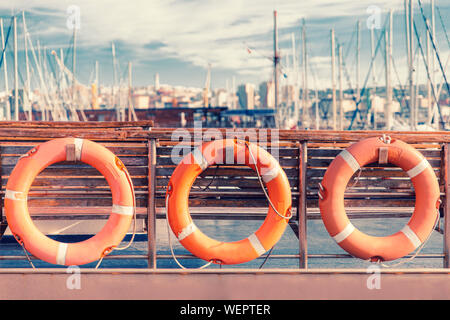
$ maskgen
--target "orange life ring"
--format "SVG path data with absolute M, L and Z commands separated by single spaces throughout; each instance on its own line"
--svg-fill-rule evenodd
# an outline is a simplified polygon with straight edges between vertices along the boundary
M 341 152 L 332 162 L 328 168 L 319 187 L 319 205 L 322 218 L 328 232 L 341 247 L 353 256 L 366 260 L 377 261 L 386 261 L 398 259 L 412 252 L 426 240 L 432 231 L 438 218 L 438 212 L 440 192 L 436 176 L 431 166 L 421 153 L 411 146 L 399 140 L 374 137 L 359 141 Z M 411 178 L 416 195 L 414 212 L 405 227 L 394 234 L 383 237 L 370 236 L 356 229 L 346 215 L 344 204 L 344 193 L 348 182 L 356 171 L 367 164 L 377 162 L 380 148 L 387 148 L 388 162 L 402 168 Z
M 193 254 L 201 259 L 219 264 L 237 264 L 247 262 L 260 256 L 276 244 L 284 232 L 291 214 L 291 193 L 289 183 L 285 173 L 272 155 L 258 146 L 254 144 L 232 139 L 225 139 L 208 142 L 197 148 L 183 158 L 174 171 L 169 182 L 166 197 L 167 214 L 170 227 L 182 245 Z M 259 229 L 247 238 L 234 242 L 221 242 L 207 236 L 196 227 L 189 213 L 188 200 L 191 187 L 198 175 L 204 171 L 207 167 L 216 164 L 230 163 L 225 159 L 232 159 L 248 166 L 259 173 L 268 190 L 268 195 L 272 204 L 269 208 L 267 216 Z
M 15 238 L 32 254 L 40 259 L 53 264 L 66 265 L 80 265 L 89 263 L 99 259 L 108 253 L 121 242 L 129 229 L 133 217 L 135 200 L 133 189 L 129 175 L 123 163 L 111 152 L 99 144 L 85 139 L 71 138 L 61 138 L 48 141 L 37 146 L 21 157 L 11 174 L 6 187 L 5 198 L 5 209 L 8 225 Z M 106 179 L 111 189 L 113 206 L 111 214 L 106 224 L 96 235 L 86 240 L 76 243 L 66 243 L 58 242 L 48 237 L 39 231 L 30 217 L 27 204 L 27 198 L 28 192 L 36 176 L 49 165 L 66 160 L 66 147 L 69 143 L 75 145 L 75 158 L 97 169 Z

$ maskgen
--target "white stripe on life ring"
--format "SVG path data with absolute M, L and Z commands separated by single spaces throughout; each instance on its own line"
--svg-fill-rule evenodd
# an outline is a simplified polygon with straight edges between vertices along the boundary
M 260 256 L 266 252 L 266 250 L 261 243 L 255 233 L 252 233 L 248 238 L 249 241 L 253 248 L 257 253 Z
M 421 241 L 412 229 L 407 225 L 406 225 L 399 231 L 401 232 L 407 237 L 414 246 L 415 249 L 421 245 Z
M 274 167 L 262 173 L 261 175 L 264 182 L 267 183 L 274 179 L 278 176 L 279 172 L 279 168 L 278 166 L 274 166 Z M 263 171 L 262 169 L 261 171 Z
M 356 172 L 359 168 L 360 170 L 360 166 L 359 164 L 352 154 L 348 151 L 347 150 L 343 150 L 339 155 L 344 159 L 354 172 Z
M 16 200 L 27 200 L 27 199 L 26 195 L 23 192 L 11 190 L 6 189 L 8 190 L 5 190 L 5 199 Z
M 184 239 L 194 232 L 197 228 L 193 222 L 192 222 L 184 228 L 183 229 L 177 236 L 178 240 L 180 241 Z
M 424 158 L 420 163 L 413 168 L 407 171 L 407 175 L 408 174 L 410 178 L 413 178 L 420 174 L 429 165 L 428 161 Z
M 80 161 L 81 160 L 81 156 L 83 143 L 84 140 L 79 138 L 75 138 L 74 140 L 75 150 L 75 157 L 76 161 Z
M 65 265 L 66 256 L 68 247 L 68 244 L 66 243 L 59 243 L 56 260 L 56 263 L 60 265 Z
M 355 228 L 352 223 L 349 223 L 343 230 L 333 237 L 334 240 L 338 243 L 339 243 L 345 240 L 355 229 Z
M 112 213 L 116 213 L 117 214 L 130 216 L 133 215 L 134 211 L 134 207 L 132 206 L 123 206 L 115 204 L 113 204 L 112 209 Z
M 199 165 L 202 170 L 204 170 L 208 167 L 208 163 L 203 154 L 201 150 L 197 146 L 192 152 L 194 159 L 195 163 Z

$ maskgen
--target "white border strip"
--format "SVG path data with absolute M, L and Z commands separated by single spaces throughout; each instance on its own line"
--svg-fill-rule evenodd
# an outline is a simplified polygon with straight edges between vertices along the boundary
M 181 241 L 193 233 L 197 228 L 193 222 L 192 222 L 184 228 L 183 229 L 177 236 L 178 240 Z
M 259 256 L 260 256 L 266 252 L 266 250 L 261 243 L 255 233 L 252 233 L 248 238 L 248 239 L 250 242 L 250 243 Z
M 429 164 L 428 162 L 424 157 L 423 160 L 417 165 L 413 168 L 407 171 L 407 175 L 408 174 L 410 178 L 413 178 L 420 174 L 422 171 L 426 169 Z
M 359 163 L 357 161 L 351 153 L 345 149 L 339 154 L 339 155 L 343 158 L 355 173 L 360 167 Z
M 27 200 L 26 194 L 25 196 L 24 193 L 19 191 L 10 190 L 6 189 L 5 192 L 5 199 L 16 200 Z
M 192 152 L 194 159 L 195 162 L 200 166 L 202 170 L 204 170 L 208 167 L 208 163 L 201 150 L 197 146 Z
M 59 243 L 56 259 L 56 263 L 60 265 L 65 265 L 66 256 L 68 247 L 68 244 L 66 243 Z
M 345 240 L 355 229 L 355 228 L 352 223 L 349 223 L 343 230 L 333 237 L 334 240 L 338 243 L 339 243 Z
M 132 206 L 123 206 L 115 204 L 113 204 L 112 209 L 112 213 L 116 213 L 117 214 L 130 216 L 133 215 L 134 211 L 134 207 Z
M 414 246 L 415 249 L 421 245 L 421 241 L 412 229 L 407 225 L 406 225 L 399 231 L 401 232 L 407 237 Z
M 83 143 L 84 140 L 79 138 L 75 138 L 74 140 L 75 150 L 75 157 L 76 161 L 81 161 L 81 155 L 82 151 Z

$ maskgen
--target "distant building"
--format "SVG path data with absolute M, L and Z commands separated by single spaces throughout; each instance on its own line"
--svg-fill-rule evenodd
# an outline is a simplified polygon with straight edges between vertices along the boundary
M 238 97 L 241 108 L 248 109 L 254 109 L 255 105 L 255 90 L 254 85 L 250 84 L 246 84 L 240 85 L 238 88 Z
M 212 98 L 212 105 L 215 106 L 228 106 L 229 102 L 228 92 L 224 89 L 218 89 L 214 91 L 214 94 Z
M 150 98 L 148 95 L 140 94 L 133 94 L 132 99 L 132 103 L 134 108 L 138 109 L 142 109 L 149 108 Z
M 286 85 L 281 88 L 281 101 L 279 102 L 283 102 L 287 104 L 288 105 L 292 105 L 295 100 L 299 98 L 299 93 L 297 89 L 294 85 Z
M 275 89 L 274 82 L 272 81 L 268 81 L 260 84 L 259 86 L 260 106 L 263 108 L 274 109 L 275 107 Z
M 156 73 L 155 76 L 155 82 L 154 87 L 155 85 L 155 91 L 158 91 L 160 89 L 159 74 L 160 73 Z

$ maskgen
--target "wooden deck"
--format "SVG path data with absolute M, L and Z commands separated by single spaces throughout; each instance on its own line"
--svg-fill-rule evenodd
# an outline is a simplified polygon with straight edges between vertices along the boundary
M 356 300 L 445 300 L 450 298 L 450 271 L 446 269 L 409 269 L 381 270 L 379 274 L 368 273 L 366 269 L 334 269 L 286 270 L 274 269 L 237 271 L 233 269 L 209 270 L 180 270 L 168 269 L 149 270 L 135 269 L 83 270 L 79 273 L 73 270 L 69 272 L 64 269 L 41 269 L 34 271 L 19 269 L 0 270 L 0 285 L 8 290 L 0 290 L 0 300 L 14 299 L 103 300 L 196 300 L 200 301 L 213 300 L 339 300 L 347 299 Z

